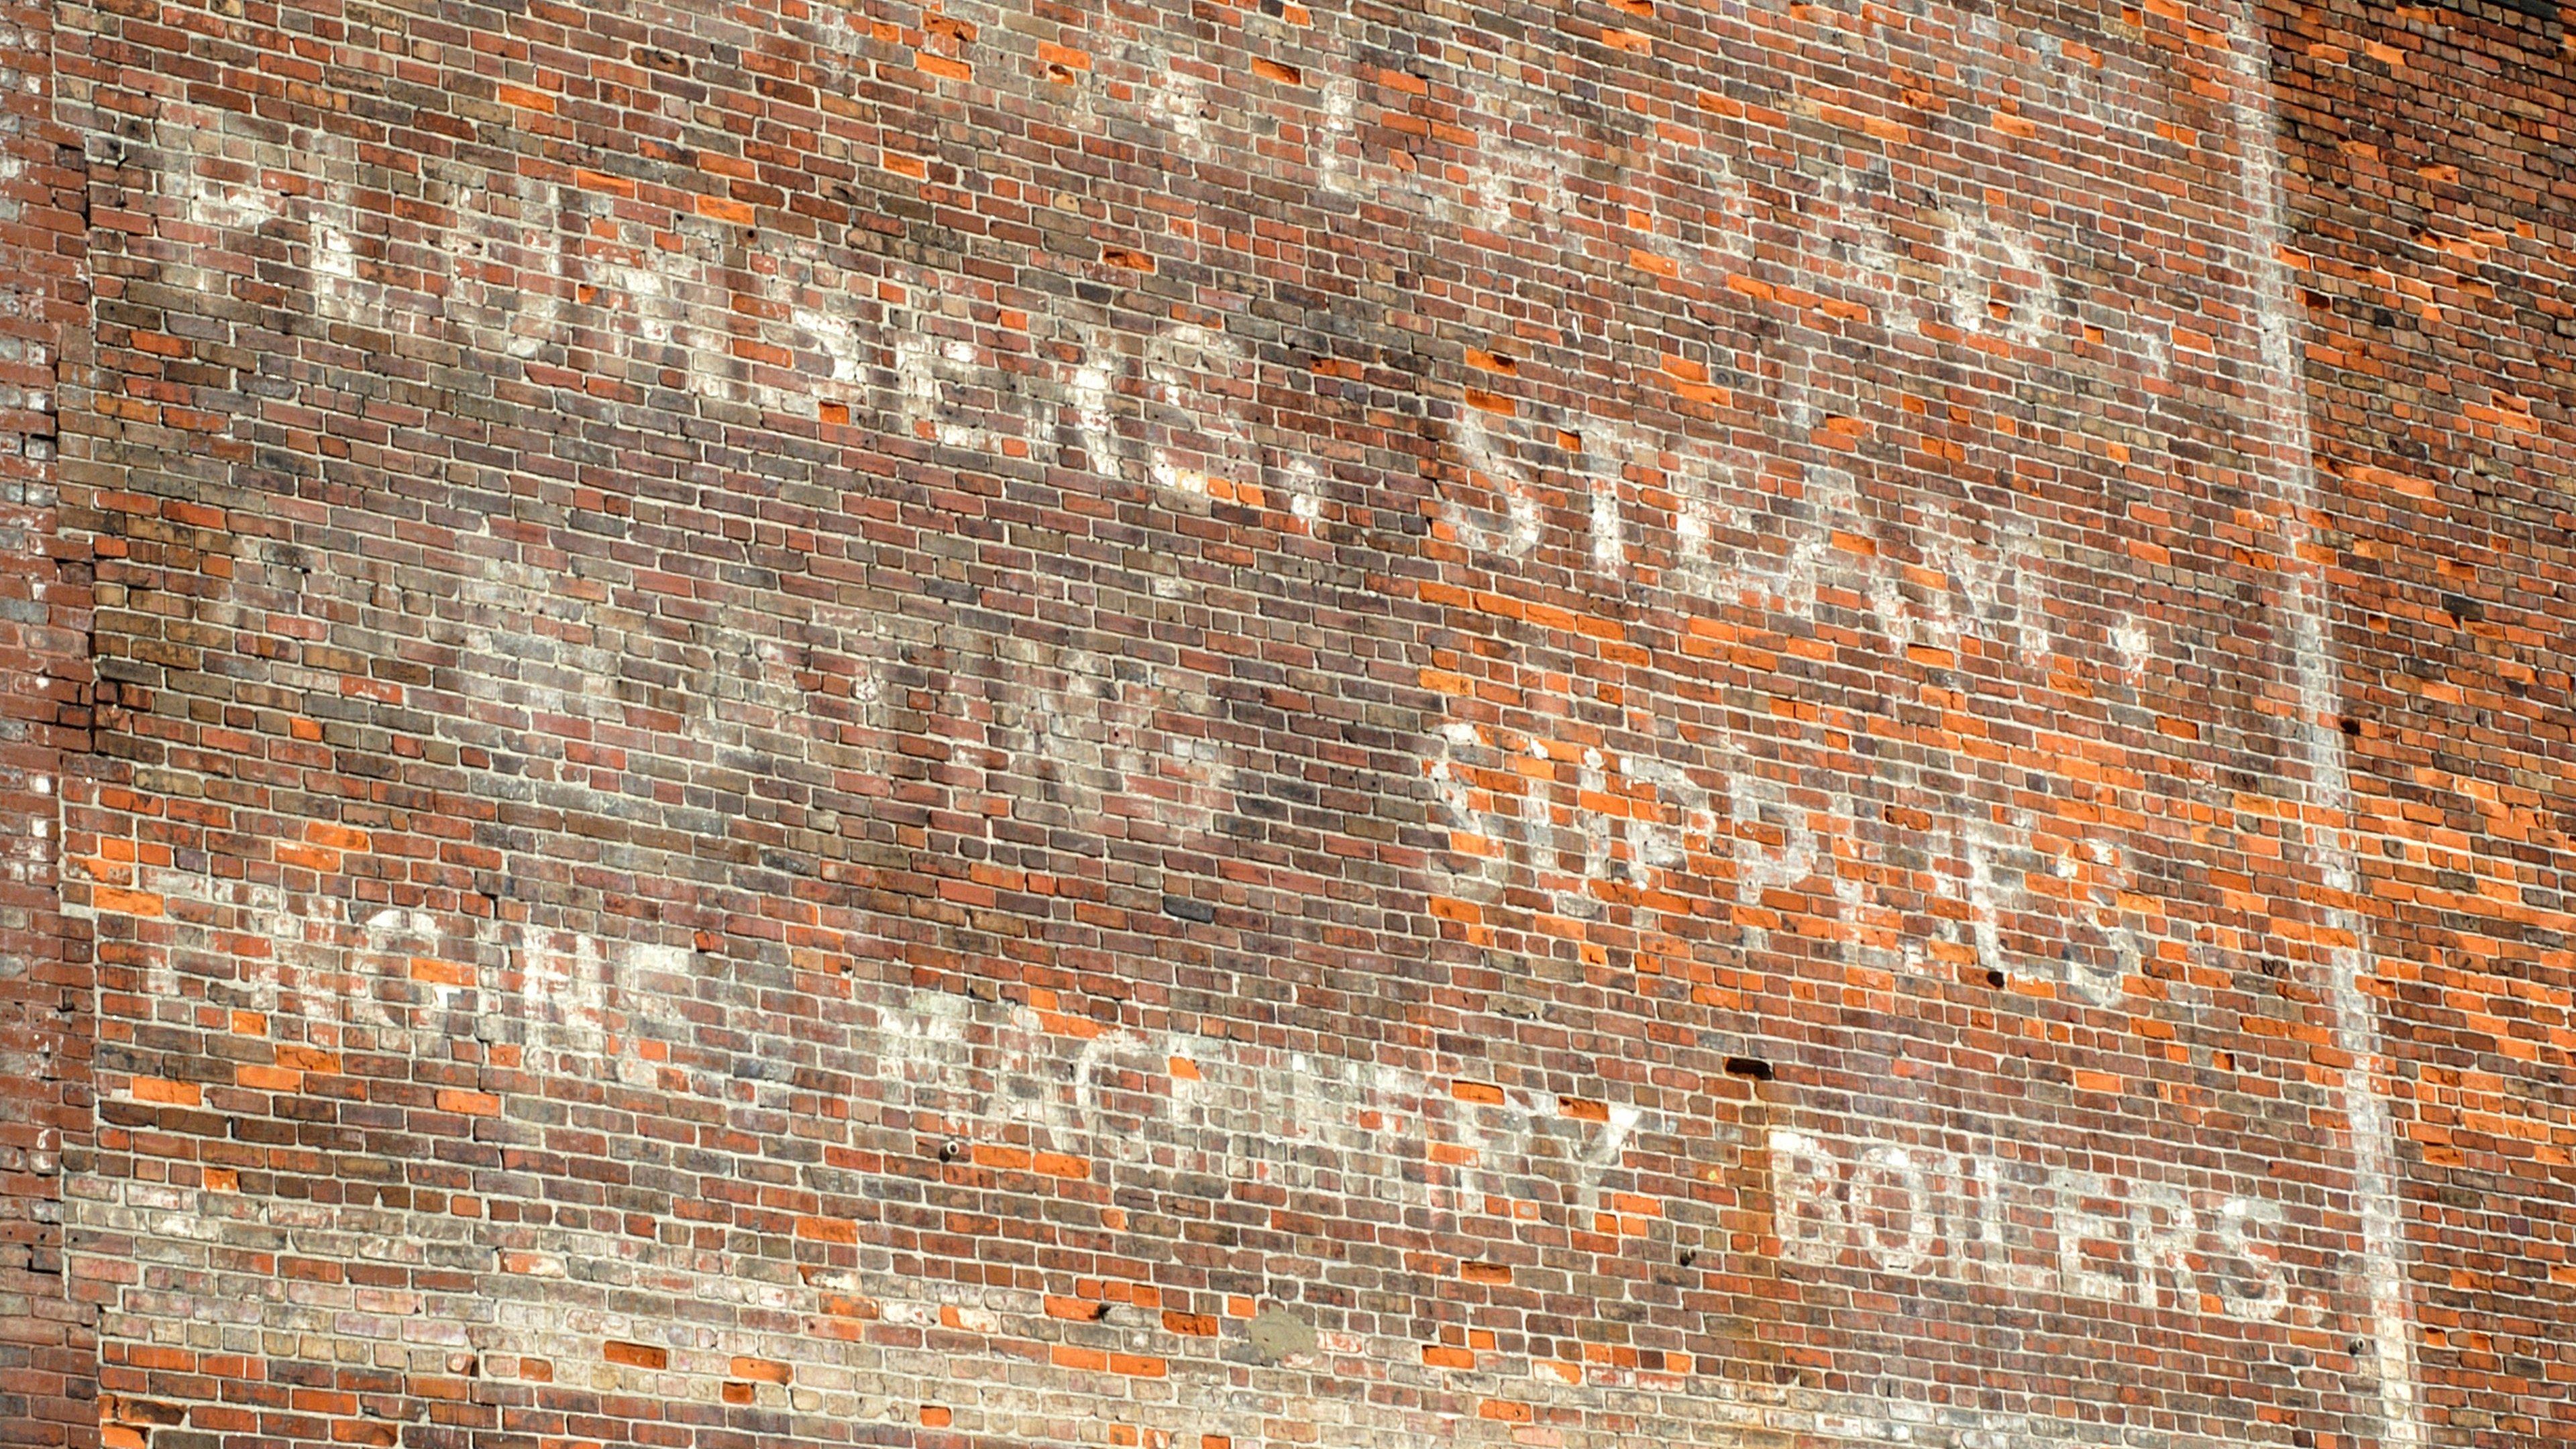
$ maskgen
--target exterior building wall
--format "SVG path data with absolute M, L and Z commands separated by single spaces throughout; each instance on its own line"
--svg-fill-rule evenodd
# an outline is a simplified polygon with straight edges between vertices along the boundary
M 26 409 L 26 643 L 0 652 L 27 745 L 28 906 L 1 918 L 45 1088 L 0 1219 L 0 1302 L 26 1284 L 29 1421 L 125 1446 L 1046 1443 L 1186 1449 L 1276 1445 L 2490 1446 L 2568 1436 L 2576 1419 L 2566 902 L 2570 112 L 2565 25 L 2521 10 L 1804 3 L 894 3 L 241 5 L 63 5 L 22 53 L 58 199 L 12 231 L 61 359 L 58 479 L 50 404 Z
M 59 887 L 61 790 L 92 741 L 87 653 L 89 614 L 87 548 L 64 529 L 58 494 L 59 371 L 83 337 L 82 256 L 85 228 L 80 137 L 57 117 L 54 6 L 38 3 L 0 4 L 0 310 L 0 1445 L 52 1446 L 96 1442 L 94 1307 L 66 1278 L 65 1179 L 97 1117 L 89 1086 L 92 984 L 86 928 L 64 911 Z
M 2272 35 L 2308 344 L 2305 365 L 2331 515 L 2337 654 L 2345 676 L 2362 877 L 2378 970 L 2425 1416 L 2438 1442 L 2541 1443 L 2569 1436 L 2576 1193 L 2568 1160 L 2576 1123 L 2564 1054 L 2571 1039 L 2567 871 L 2571 777 L 2566 566 L 2576 428 L 2571 428 L 2570 157 L 2559 131 L 2576 91 L 2564 17 L 2549 7 L 2412 11 L 2335 7 L 2278 22 Z

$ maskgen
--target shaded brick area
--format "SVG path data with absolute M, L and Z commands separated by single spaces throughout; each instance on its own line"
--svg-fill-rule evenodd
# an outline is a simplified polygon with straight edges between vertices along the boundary
M 2548 76 L 2446 138 L 2476 154 L 2398 184 L 2375 158 L 2432 142 L 2345 133 L 2392 96 L 2467 96 L 2519 18 L 2461 54 L 2318 15 L 2089 7 L 818 5 L 65 8 L 62 115 L 84 142 L 90 306 L 64 395 L 61 515 L 28 535 L 95 568 L 96 743 L 61 768 L 62 910 L 97 946 L 95 1144 L 66 1141 L 72 1299 L 96 1307 L 102 1429 L 116 1445 L 686 1443 L 2301 1445 L 2527 1442 L 2560 1412 L 2553 773 L 2564 727 L 2546 457 L 2565 440 Z
M 52 6 L 11 4 L 0 12 L 0 310 L 0 1085 L 0 1391 L 0 1444 L 83 1445 L 96 1440 L 95 1346 L 90 1307 L 69 1290 L 65 1274 L 63 1196 L 66 1163 L 88 1136 L 95 1110 L 89 1093 L 90 981 L 86 933 L 61 911 L 58 887 L 59 794 L 67 763 L 89 744 L 87 560 L 82 546 L 62 538 L 56 496 L 57 372 L 64 344 L 81 333 L 82 179 L 78 136 L 55 120 Z
M 2563 16 L 2469 7 L 2386 13 L 2334 7 L 2277 20 L 2273 43 L 2298 215 L 2321 457 L 2335 481 L 2339 648 L 2346 656 L 2366 890 L 2385 977 L 2429 1420 L 2461 1444 L 2540 1443 L 2576 1432 L 2568 1384 L 2576 1276 L 2567 1261 L 2576 1218 L 2568 1155 L 2576 1134 L 2566 1070 L 2569 1030 L 2567 563 L 2576 376 L 2570 376 L 2569 160 L 2562 134 L 2576 99 Z

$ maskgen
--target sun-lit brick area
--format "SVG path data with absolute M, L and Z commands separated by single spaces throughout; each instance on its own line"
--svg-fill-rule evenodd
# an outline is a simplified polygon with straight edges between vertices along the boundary
M 195 4 L 67 4 L 13 21 L 0 346 L 0 546 L 32 562 L 0 590 L 0 1012 L 0 1072 L 43 1088 L 0 1114 L 0 1422 L 0 1441 L 161 1449 L 1066 1444 L 1154 1449 L 1888 1445 L 2464 1449 L 2576 1437 L 2576 968 L 2567 863 L 2575 372 L 2569 34 L 2556 10 L 1647 0 L 1319 3 Z

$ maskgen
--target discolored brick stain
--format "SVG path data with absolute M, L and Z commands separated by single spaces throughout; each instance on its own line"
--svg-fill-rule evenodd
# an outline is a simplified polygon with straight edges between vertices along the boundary
M 1289 1444 L 2477 1445 L 2541 1441 L 2567 1421 L 2565 900 L 2568 383 L 2562 27 L 2520 11 L 1793 4 L 858 4 L 73 8 L 8 21 L 0 372 L 0 541 L 29 563 L 2 587 L 0 1064 L 43 1089 L 0 1114 L 0 1443 L 1064 1443 L 1180 1449 Z
M 1269 1363 L 1284 1363 L 1295 1357 L 1314 1354 L 1320 1344 L 1313 1325 L 1289 1310 L 1274 1305 L 1264 1307 L 1249 1320 L 1245 1330 L 1254 1352 L 1262 1360 Z

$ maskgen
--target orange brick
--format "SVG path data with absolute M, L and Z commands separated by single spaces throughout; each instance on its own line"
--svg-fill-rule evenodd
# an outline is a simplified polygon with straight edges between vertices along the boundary
M 134 1079 L 130 1089 L 132 1095 L 139 1100 L 173 1105 L 196 1106 L 202 1102 L 202 1089 L 199 1084 L 147 1077 Z
M 158 917 L 164 914 L 165 901 L 158 895 L 100 885 L 91 887 L 90 897 L 93 908 L 99 913 L 140 917 Z
M 340 851 L 363 852 L 371 847 L 371 836 L 366 832 L 327 822 L 315 821 L 306 826 L 304 836 L 308 842 Z
M 412 958 L 409 964 L 409 973 L 414 980 L 455 987 L 473 987 L 479 982 L 479 972 L 472 963 L 444 961 L 432 958 Z

